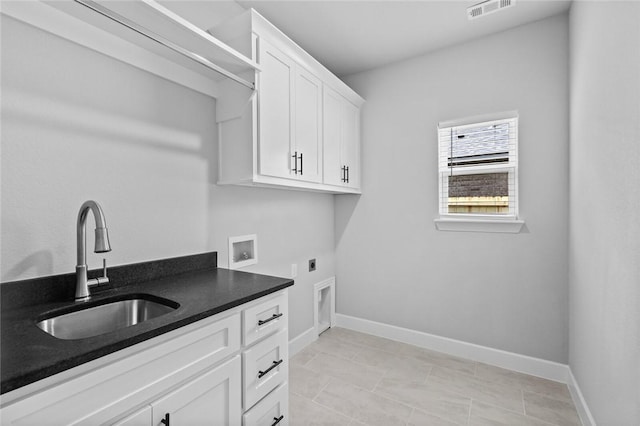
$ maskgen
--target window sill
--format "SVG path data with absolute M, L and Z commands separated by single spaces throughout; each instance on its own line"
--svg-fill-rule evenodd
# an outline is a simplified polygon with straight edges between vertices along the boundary
M 473 232 L 506 233 L 519 233 L 524 225 L 524 220 L 510 219 L 487 219 L 465 218 L 454 218 L 442 217 L 434 220 L 435 225 L 437 230 L 444 231 Z

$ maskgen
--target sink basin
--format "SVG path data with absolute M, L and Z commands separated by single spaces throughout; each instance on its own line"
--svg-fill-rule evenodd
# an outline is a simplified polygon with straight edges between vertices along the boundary
M 94 305 L 64 313 L 50 313 L 47 318 L 40 320 L 36 325 L 45 332 L 57 338 L 67 340 L 81 339 L 96 336 L 134 325 L 166 314 L 173 311 L 180 306 L 176 302 L 148 295 L 138 295 L 122 300 L 106 300 L 97 305 Z

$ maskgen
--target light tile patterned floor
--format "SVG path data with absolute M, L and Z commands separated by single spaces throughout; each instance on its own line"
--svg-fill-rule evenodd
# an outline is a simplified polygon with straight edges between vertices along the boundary
M 581 424 L 567 387 L 563 384 L 361 333 L 341 328 L 332 328 L 321 335 L 319 339 L 292 358 L 290 364 L 290 417 L 292 426 L 316 425 L 423 426 L 481 425 L 522 426 L 575 426 Z

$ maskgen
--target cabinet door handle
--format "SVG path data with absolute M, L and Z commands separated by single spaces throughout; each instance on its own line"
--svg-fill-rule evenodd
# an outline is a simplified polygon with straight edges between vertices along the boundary
M 274 417 L 273 419 L 274 421 L 271 426 L 276 426 L 280 421 L 284 419 L 284 415 L 279 416 L 281 417 Z
M 275 314 L 271 317 L 265 320 L 259 320 L 258 323 L 258 327 L 267 323 L 283 316 L 283 313 L 278 313 L 280 314 Z
M 303 175 L 303 153 L 300 153 L 300 175 Z
M 273 361 L 272 365 L 266 370 L 264 371 L 259 371 L 258 374 L 258 378 L 262 378 L 263 376 L 267 374 L 273 369 L 280 365 L 283 361 L 282 359 L 281 359 L 277 361 Z
M 346 166 L 346 182 L 349 183 L 350 179 L 350 173 L 349 166 Z
M 170 426 L 170 414 L 168 413 L 166 413 L 164 419 L 163 419 L 159 422 L 166 426 Z
M 298 158 L 297 151 L 296 152 L 295 150 L 294 155 L 290 156 L 294 159 L 294 168 L 292 170 L 297 176 L 298 172 L 297 165 Z
M 343 165 L 341 168 L 342 176 L 341 175 L 341 180 L 342 182 L 346 182 L 346 166 Z

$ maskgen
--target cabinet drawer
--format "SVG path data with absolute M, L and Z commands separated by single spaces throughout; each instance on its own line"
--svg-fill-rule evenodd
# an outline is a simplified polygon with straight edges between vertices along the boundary
M 245 346 L 250 345 L 260 339 L 278 331 L 286 328 L 288 321 L 288 306 L 287 293 L 283 292 L 278 296 L 246 309 L 242 312 L 243 320 L 243 342 Z
M 246 411 L 279 385 L 287 381 L 288 375 L 288 334 L 286 328 L 276 334 L 258 343 L 243 352 L 243 381 L 244 391 L 243 406 Z
M 243 415 L 243 426 L 289 426 L 288 399 L 288 384 L 285 383 L 270 393 L 250 410 Z
M 185 379 L 215 364 L 239 350 L 240 346 L 240 320 L 239 313 L 220 320 L 209 319 L 186 327 L 186 333 L 117 361 L 37 393 L 2 408 L 3 425 L 85 424 L 90 425 L 103 423 L 143 403 L 164 390 L 177 385 Z

